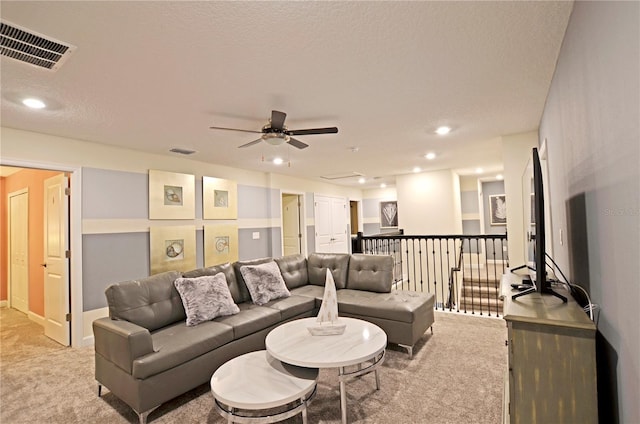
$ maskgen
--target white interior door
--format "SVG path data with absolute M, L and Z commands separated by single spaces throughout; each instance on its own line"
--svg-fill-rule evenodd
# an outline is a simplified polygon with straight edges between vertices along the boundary
M 68 186 L 68 179 L 63 173 L 44 181 L 44 204 L 45 208 L 44 215 L 44 265 L 45 335 L 66 346 L 70 345 L 70 322 L 66 320 L 70 305 L 69 292 L 69 261 L 67 257 L 68 241 L 68 198 L 65 191 Z
M 301 248 L 301 238 L 302 236 L 300 226 L 300 200 L 298 195 L 290 194 L 282 194 L 282 217 L 283 239 L 283 254 L 286 255 L 298 254 L 302 253 Z
M 25 313 L 29 312 L 28 293 L 29 274 L 28 265 L 29 261 L 28 252 L 29 245 L 28 236 L 28 201 L 29 195 L 28 190 L 22 190 L 8 195 L 9 205 L 9 274 L 10 306 Z
M 348 234 L 348 211 L 346 199 L 342 198 L 332 198 L 331 206 L 332 224 L 332 234 L 333 246 L 332 253 L 349 253 L 347 238 Z
M 315 195 L 314 208 L 316 235 L 316 252 L 323 253 L 348 253 L 347 234 L 347 214 L 346 199 Z

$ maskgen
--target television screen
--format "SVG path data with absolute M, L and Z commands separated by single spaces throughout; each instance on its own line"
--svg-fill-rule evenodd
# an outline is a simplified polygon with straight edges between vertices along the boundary
M 530 158 L 524 171 L 522 177 L 522 195 L 523 203 L 522 208 L 523 212 L 522 217 L 523 221 L 522 226 L 524 232 L 523 247 L 525 265 L 530 270 L 535 270 L 534 243 L 535 237 L 535 199 L 533 175 L 533 165 L 532 158 Z
M 546 267 L 545 238 L 545 214 L 544 191 L 542 168 L 537 148 L 533 148 L 532 158 L 523 174 L 523 193 L 524 201 L 523 214 L 525 234 L 525 258 L 527 263 L 523 266 L 532 271 L 531 276 L 535 286 L 531 289 L 521 292 L 512 296 L 513 299 L 536 291 L 541 294 L 550 294 L 560 298 L 566 303 L 567 299 L 552 290 L 550 281 L 547 277 Z

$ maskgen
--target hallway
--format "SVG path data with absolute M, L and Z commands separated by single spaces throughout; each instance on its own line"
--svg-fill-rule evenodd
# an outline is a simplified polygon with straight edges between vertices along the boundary
M 26 314 L 11 308 L 3 307 L 0 310 L 0 370 L 31 358 L 46 355 L 59 350 L 66 349 L 65 347 L 50 339 L 44 335 L 44 328 L 28 318 Z

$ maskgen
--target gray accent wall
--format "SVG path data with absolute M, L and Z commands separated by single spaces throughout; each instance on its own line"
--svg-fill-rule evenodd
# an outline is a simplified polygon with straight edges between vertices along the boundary
M 310 253 L 315 253 L 315 225 L 313 226 L 307 226 L 307 251 L 310 255 Z
M 149 229 L 129 233 L 111 232 L 106 228 L 97 234 L 83 234 L 83 311 L 89 311 L 107 306 L 104 291 L 108 285 L 116 282 L 146 277 L 149 273 Z M 93 228 L 102 220 L 148 220 L 148 174 L 92 168 L 83 168 L 83 219 L 94 220 Z M 280 190 L 238 184 L 238 219 L 263 220 L 267 223 L 280 217 Z M 282 254 L 280 225 L 275 227 L 239 228 L 239 259 L 252 259 L 262 257 L 276 257 Z M 204 230 L 196 228 L 196 267 L 204 267 Z M 196 219 L 202 219 L 202 179 L 196 177 L 195 192 Z M 194 220 L 174 220 L 172 224 L 191 225 Z M 253 232 L 258 232 L 260 236 L 258 240 L 253 239 Z M 309 237 L 308 242 L 314 243 L 315 237 Z M 307 208 L 313 215 L 313 207 Z M 157 225 L 165 225 L 159 221 Z
M 107 286 L 113 283 L 129 280 L 136 278 L 148 276 L 150 271 L 149 266 L 150 261 L 149 254 L 149 233 L 117 233 L 113 234 L 84 234 L 82 240 L 83 246 L 82 251 L 83 263 L 83 310 L 87 311 L 107 306 L 104 292 Z
M 640 332 L 639 328 L 640 270 L 640 2 L 578 2 L 574 4 L 541 120 L 539 134 L 541 143 L 546 139 L 549 176 L 548 185 L 551 221 L 546 234 L 553 234 L 553 258 L 572 282 L 582 285 L 590 292 L 592 302 L 599 305 L 596 344 L 599 423 L 640 423 Z M 565 235 L 561 243 L 560 236 L 561 229 Z
M 148 195 L 148 175 L 144 174 L 91 168 L 82 168 L 82 211 L 84 219 L 147 219 L 149 210 Z
M 238 242 L 240 247 L 239 252 L 239 260 L 246 260 L 265 257 L 278 256 L 272 254 L 273 250 L 272 246 L 273 234 L 272 230 L 268 228 L 241 228 L 239 232 Z M 253 233 L 259 233 L 259 239 L 253 239 Z

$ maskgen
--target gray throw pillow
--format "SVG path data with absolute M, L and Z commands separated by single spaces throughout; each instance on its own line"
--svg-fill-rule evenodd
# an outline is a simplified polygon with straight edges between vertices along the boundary
M 252 301 L 257 305 L 262 305 L 272 300 L 280 298 L 289 297 L 290 293 L 287 288 L 278 266 L 274 261 L 269 262 L 257 265 L 248 265 L 240 267 L 240 270 L 250 294 Z
M 236 314 L 240 311 L 238 306 L 234 302 L 227 285 L 226 279 L 224 273 L 219 273 L 212 276 L 205 276 L 194 278 L 179 278 L 175 280 L 174 284 L 181 297 L 187 318 L 186 323 L 187 326 L 194 326 L 200 323 L 211 320 L 217 317 Z

